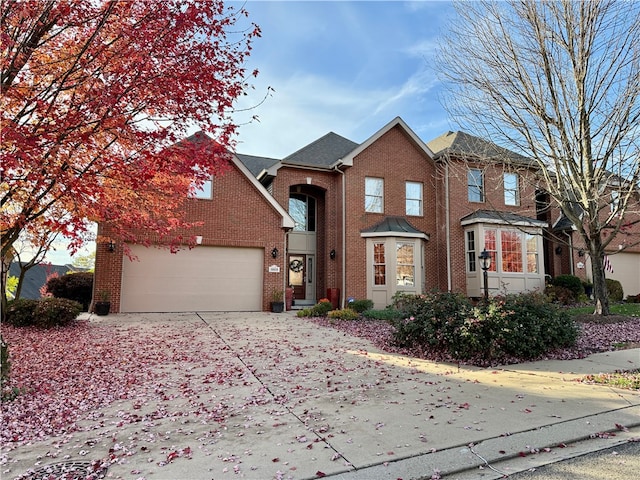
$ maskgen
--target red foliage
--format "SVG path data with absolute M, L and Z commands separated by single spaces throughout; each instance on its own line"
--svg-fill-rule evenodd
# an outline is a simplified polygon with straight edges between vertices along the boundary
M 2 2 L 2 95 L 0 106 L 2 129 L 0 172 L 3 179 L 1 223 L 3 257 L 21 233 L 36 238 L 40 232 L 59 232 L 71 240 L 74 247 L 79 247 L 90 220 L 114 222 L 121 233 L 133 225 L 162 236 L 187 225 L 181 220 L 181 206 L 193 182 L 198 186 L 223 169 L 236 127 L 230 118 L 235 100 L 248 88 L 247 78 L 258 73 L 244 71 L 252 40 L 261 33 L 256 25 L 237 25 L 247 12 L 224 7 L 222 1 L 167 0 L 160 2 L 101 1 L 87 2 L 54 0 L 37 2 Z M 191 143 L 166 151 L 196 125 L 215 138 L 215 143 Z

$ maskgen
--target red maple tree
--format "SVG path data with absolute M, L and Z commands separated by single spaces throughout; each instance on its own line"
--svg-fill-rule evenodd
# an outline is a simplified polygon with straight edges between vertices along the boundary
M 237 127 L 231 117 L 235 102 L 249 86 L 249 78 L 258 74 L 245 69 L 252 42 L 260 35 L 259 27 L 247 21 L 247 10 L 225 6 L 221 0 L 108 1 L 50 0 L 6 1 L 0 7 L 2 57 L 1 62 L 1 201 L 2 257 L 4 265 L 11 256 L 12 245 L 19 237 L 42 238 L 44 233 L 59 232 L 71 241 L 71 249 L 77 249 L 86 238 L 89 222 L 106 222 L 114 227 L 111 234 L 122 235 L 133 226 L 161 236 L 170 236 L 173 229 L 190 226 L 181 219 L 181 208 L 190 188 L 197 187 L 224 169 Z M 216 142 L 193 142 L 174 145 L 194 126 L 209 134 Z

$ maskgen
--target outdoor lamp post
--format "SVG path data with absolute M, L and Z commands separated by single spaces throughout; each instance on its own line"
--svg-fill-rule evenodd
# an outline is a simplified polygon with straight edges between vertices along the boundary
M 483 271 L 484 293 L 484 298 L 486 303 L 488 300 L 488 270 L 491 264 L 491 257 L 489 253 L 485 248 L 479 256 L 481 263 L 481 268 Z

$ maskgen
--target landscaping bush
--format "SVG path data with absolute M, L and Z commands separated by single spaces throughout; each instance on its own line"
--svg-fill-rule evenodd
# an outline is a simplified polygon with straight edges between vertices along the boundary
M 310 308 L 306 308 L 297 312 L 297 317 L 325 317 L 329 311 L 333 309 L 332 303 L 328 300 L 322 298 L 319 303 Z
M 365 318 L 375 320 L 382 320 L 390 322 L 394 320 L 400 320 L 403 316 L 402 312 L 392 307 L 387 308 L 382 310 L 376 310 L 372 309 L 362 312 L 362 316 Z
M 76 301 L 82 305 L 83 311 L 87 311 L 92 298 L 93 284 L 93 273 L 87 272 L 79 272 L 75 273 L 70 273 L 66 274 L 61 277 L 53 277 L 49 279 L 46 286 L 48 291 L 56 298 L 63 298 Z
M 354 310 L 350 308 L 346 308 L 339 310 L 333 310 L 328 312 L 328 316 L 330 319 L 351 320 L 355 320 L 359 318 L 359 313 Z
M 545 289 L 545 293 L 548 299 L 548 301 L 557 303 L 563 305 L 570 305 L 575 303 L 578 297 L 576 297 L 573 291 L 568 288 L 561 286 L 547 285 Z
M 609 300 L 617 302 L 622 301 L 624 295 L 623 288 L 621 284 L 618 280 L 610 279 L 605 279 L 606 283 L 607 290 L 609 295 Z
M 472 305 L 469 299 L 461 294 L 447 292 L 441 293 L 433 292 L 428 294 L 411 296 L 404 294 L 394 297 L 395 306 L 404 313 L 404 317 L 400 320 L 392 320 L 391 324 L 395 327 L 394 338 L 398 346 L 411 347 L 417 344 L 430 347 L 445 348 L 449 346 L 456 331 L 466 320 L 472 310 Z
M 40 300 L 30 299 L 19 299 L 8 302 L 5 323 L 18 327 L 23 327 L 35 324 L 35 310 Z
M 626 299 L 626 302 L 629 303 L 640 303 L 640 294 L 636 294 L 638 295 L 628 295 Z
M 374 305 L 373 301 L 368 299 L 362 299 L 360 300 L 355 300 L 349 303 L 348 307 L 356 312 L 361 313 L 368 310 L 372 309 Z
M 419 346 L 443 353 L 457 360 L 483 359 L 489 364 L 513 357 L 524 359 L 533 359 L 552 349 L 573 345 L 578 337 L 579 330 L 568 314 L 552 304 L 542 294 L 522 294 L 491 298 L 488 304 L 480 304 L 474 308 L 465 296 L 449 293 L 423 295 L 408 303 L 414 314 L 399 321 L 393 321 L 395 342 L 400 346 L 411 347 Z
M 63 298 L 46 298 L 38 301 L 34 313 L 34 324 L 39 327 L 44 328 L 50 328 L 58 326 L 64 326 L 75 320 L 82 311 L 82 305 L 78 302 Z
M 558 287 L 563 287 L 569 289 L 573 294 L 576 299 L 580 294 L 584 293 L 584 288 L 581 279 L 577 276 L 565 274 L 566 275 L 559 275 L 553 278 L 551 284 Z

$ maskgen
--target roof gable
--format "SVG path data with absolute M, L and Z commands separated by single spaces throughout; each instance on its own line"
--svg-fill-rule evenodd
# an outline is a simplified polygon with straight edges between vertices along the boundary
M 535 165 L 535 161 L 483 139 L 461 131 L 453 132 L 450 131 L 428 142 L 427 145 L 435 154 L 435 159 L 439 159 L 450 156 L 465 158 L 474 158 L 482 160 L 490 160 L 503 162 L 507 161 L 520 164 L 529 165 Z
M 283 164 L 303 165 L 307 166 L 332 168 L 335 163 L 350 152 L 357 148 L 358 144 L 332 132 L 329 133 L 311 143 L 281 160 Z

